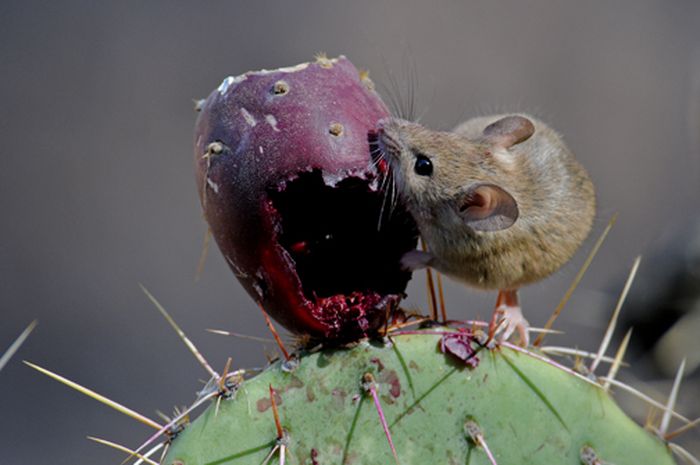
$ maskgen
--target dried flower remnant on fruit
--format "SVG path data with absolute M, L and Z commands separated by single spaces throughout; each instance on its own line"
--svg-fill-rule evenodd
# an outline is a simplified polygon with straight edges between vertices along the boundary
M 332 69 L 334 60 L 328 58 L 325 52 L 320 52 L 315 55 L 316 63 L 317 64 L 322 68 L 327 69 Z
M 359 72 L 359 76 L 360 80 L 362 83 L 368 90 L 373 91 L 375 90 L 375 86 L 373 81 L 371 80 L 369 71 L 367 70 L 360 70 Z

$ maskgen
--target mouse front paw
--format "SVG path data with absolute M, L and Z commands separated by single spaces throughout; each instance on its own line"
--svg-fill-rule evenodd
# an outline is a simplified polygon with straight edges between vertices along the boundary
M 409 271 L 413 271 L 419 269 L 425 268 L 431 266 L 432 261 L 434 260 L 434 256 L 428 252 L 417 250 L 411 250 L 403 255 L 400 261 L 401 266 L 403 270 Z

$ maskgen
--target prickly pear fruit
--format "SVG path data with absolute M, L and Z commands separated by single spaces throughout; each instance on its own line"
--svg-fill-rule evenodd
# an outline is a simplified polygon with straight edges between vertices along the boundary
M 403 294 L 411 274 L 400 269 L 399 257 L 416 246 L 416 226 L 404 209 L 385 198 L 380 183 L 382 165 L 372 163 L 367 134 L 388 111 L 366 75 L 362 74 L 345 58 L 329 59 L 322 57 L 315 62 L 268 71 L 264 70 L 227 78 L 199 107 L 200 112 L 195 131 L 195 158 L 198 187 L 205 216 L 221 252 L 246 290 L 269 314 L 289 330 L 329 340 L 358 338 L 380 329 Z M 383 212 L 393 207 L 390 215 Z
M 217 412 L 214 404 L 173 441 L 164 465 L 261 464 L 275 446 L 284 444 L 287 464 L 396 464 L 373 399 L 363 381 L 369 373 L 400 464 L 489 464 L 489 452 L 498 465 L 526 464 L 571 465 L 611 463 L 617 465 L 674 464 L 666 444 L 628 419 L 602 387 L 526 353 L 505 347 L 495 350 L 481 349 L 477 355 L 479 361 L 474 368 L 438 350 L 440 336 L 429 330 L 424 334 L 394 336 L 383 344 L 363 342 L 351 349 L 325 350 L 303 356 L 297 368 L 290 372 L 277 362 L 256 377 L 241 382 L 227 401 L 222 399 Z M 283 434 L 279 439 L 274 420 L 269 386 L 273 386 Z M 282 463 L 279 447 L 268 463 Z

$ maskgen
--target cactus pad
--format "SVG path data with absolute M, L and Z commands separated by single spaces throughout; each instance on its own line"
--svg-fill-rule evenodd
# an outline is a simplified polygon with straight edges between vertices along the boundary
M 372 375 L 380 403 L 397 453 L 398 464 L 489 464 L 487 448 L 498 465 L 609 463 L 617 465 L 652 463 L 659 465 L 674 463 L 666 445 L 629 419 L 601 387 L 525 353 L 504 347 L 494 350 L 480 349 L 474 368 L 439 350 L 441 336 L 432 334 L 396 335 L 383 344 L 362 342 L 351 349 L 326 350 L 303 356 L 293 371 L 284 370 L 281 363 L 274 364 L 262 373 L 241 383 L 230 399 L 221 401 L 218 413 L 213 405 L 175 439 L 164 462 L 168 465 L 261 464 L 278 442 L 270 400 L 269 385 L 275 389 L 281 424 L 285 431 L 286 464 L 387 464 L 395 462 L 372 398 L 363 387 L 363 378 L 368 373 Z M 270 463 L 280 463 L 279 450 L 270 457 Z

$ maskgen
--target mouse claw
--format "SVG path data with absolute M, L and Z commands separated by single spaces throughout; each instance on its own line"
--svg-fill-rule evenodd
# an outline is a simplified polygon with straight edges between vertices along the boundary
M 520 345 L 526 348 L 529 344 L 529 330 L 530 326 L 528 322 L 524 317 L 520 306 L 518 302 L 517 290 L 500 290 L 495 309 L 489 328 L 489 339 L 494 339 L 499 344 L 506 341 L 517 331 Z
M 401 266 L 403 270 L 409 271 L 413 271 L 419 269 L 425 268 L 431 266 L 432 261 L 434 260 L 434 256 L 428 252 L 417 250 L 411 250 L 403 255 L 400 261 Z
M 509 340 L 512 335 L 517 331 L 519 338 L 520 345 L 526 348 L 529 344 L 529 322 L 525 319 L 519 306 L 514 307 L 503 305 L 496 309 L 496 312 L 501 313 L 497 324 L 502 330 L 497 336 L 497 342 L 500 343 Z

